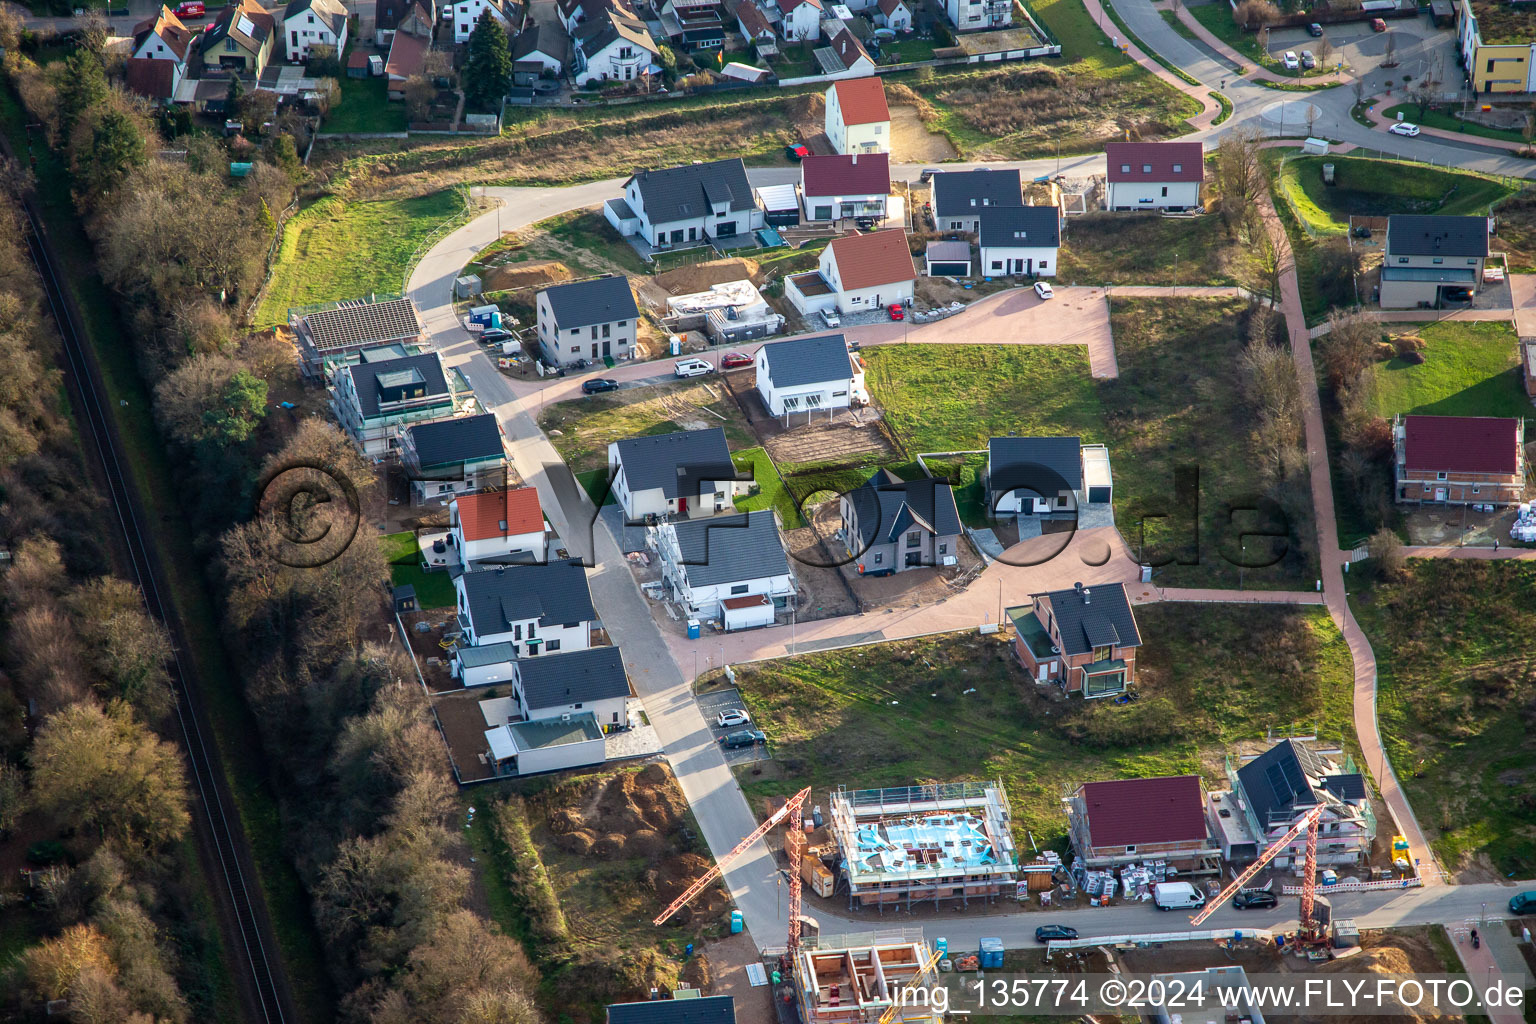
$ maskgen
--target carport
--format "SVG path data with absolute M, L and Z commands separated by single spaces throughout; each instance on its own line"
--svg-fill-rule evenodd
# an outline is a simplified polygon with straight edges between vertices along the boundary
M 1474 268 L 1436 267 L 1406 267 L 1384 266 L 1381 272 L 1379 304 L 1384 309 L 1438 308 L 1443 288 L 1457 287 L 1475 288 L 1477 283 Z
M 926 274 L 931 277 L 938 276 L 969 277 L 971 273 L 972 258 L 970 243 L 962 241 L 929 241 L 926 251 Z
M 765 595 L 750 595 L 723 599 L 721 603 L 724 628 L 728 632 L 739 630 L 773 625 L 775 608 L 771 599 Z

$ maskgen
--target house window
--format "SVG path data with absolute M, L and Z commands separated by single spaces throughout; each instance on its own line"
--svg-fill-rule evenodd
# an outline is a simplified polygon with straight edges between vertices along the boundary
M 1168 186 L 1161 186 L 1161 196 L 1166 198 L 1168 195 Z
M 748 584 L 740 584 L 731 586 L 731 595 L 742 595 L 746 594 L 749 588 Z
M 583 703 L 579 702 L 572 705 L 574 710 L 579 710 L 583 708 Z M 553 649 L 553 646 L 550 648 Z
M 1438 472 L 1436 475 L 1436 479 L 1439 481 L 1443 481 L 1447 480 L 1447 472 Z
M 545 647 L 545 652 L 552 652 L 560 650 L 562 641 L 558 639 L 551 639 L 546 642 Z M 577 708 L 581 707 L 578 703 Z
M 792 397 L 785 397 L 783 401 L 783 408 L 787 411 L 799 408 L 800 401 L 799 397 Z
M 1127 845 L 1125 848 L 1125 855 L 1135 855 L 1137 851 L 1137 847 L 1134 845 Z
M 1038 262 L 1039 269 L 1043 270 L 1048 269 L 1048 261 L 1043 259 Z
M 1179 162 L 1172 165 L 1172 171 L 1175 173 L 1182 173 L 1182 166 Z
M 998 260 L 992 260 L 991 263 L 991 270 L 1002 270 L 1002 262 Z
M 947 554 L 947 543 L 942 543 L 938 545 L 938 553 L 941 555 Z
M 1096 662 L 1109 660 L 1111 653 L 1111 647 L 1107 646 L 1093 648 L 1093 660 Z
M 1150 164 L 1143 164 L 1142 167 L 1142 172 L 1145 174 L 1151 174 L 1152 169 Z
M 622 320 L 617 323 L 617 327 L 621 329 L 627 327 L 627 320 Z
M 875 553 L 873 557 L 873 564 L 878 565 L 882 564 L 883 558 L 883 553 Z
M 1131 168 L 1129 164 L 1122 164 L 1120 169 L 1122 173 L 1130 173 Z
M 921 537 L 920 531 L 909 531 L 906 537 L 906 544 L 908 548 L 915 548 L 920 545 Z
M 962 230 L 962 222 L 957 220 L 952 220 L 949 225 L 950 230 Z
M 1441 257 L 1436 257 L 1432 259 L 1432 263 L 1436 265 L 1440 265 L 1444 263 L 1444 259 Z
M 1409 262 L 1409 258 L 1405 257 L 1398 257 L 1398 264 L 1406 264 Z
M 1480 485 L 1472 485 L 1472 492 L 1474 495 L 1480 493 Z
M 1123 691 L 1125 687 L 1125 673 L 1117 672 L 1097 674 L 1087 676 L 1084 681 L 1084 691 L 1085 697 L 1093 697 L 1106 695 Z
M 522 625 L 517 623 L 514 627 L 514 640 L 522 640 Z
M 833 392 L 833 398 L 842 397 L 846 397 L 848 393 L 847 391 L 837 391 Z

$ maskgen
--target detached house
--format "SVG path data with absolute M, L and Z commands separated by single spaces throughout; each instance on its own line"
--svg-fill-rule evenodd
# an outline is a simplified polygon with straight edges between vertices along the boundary
M 839 334 L 808 338 L 799 338 L 762 345 L 756 356 L 756 388 L 770 414 L 779 417 L 798 412 L 829 411 L 869 401 L 864 385 L 864 370 L 856 355 L 850 352 L 843 336 Z
M 861 155 L 810 155 L 801 161 L 801 197 L 804 220 L 808 222 L 827 222 L 850 218 L 873 218 L 885 220 L 890 189 L 889 158 L 886 152 L 871 152 Z
M 1053 683 L 1069 694 L 1076 693 L 1090 699 L 1123 693 L 1135 680 L 1135 650 L 1142 644 L 1123 583 L 1090 587 L 1077 583 L 1073 588 L 1034 595 L 1033 604 L 1005 610 L 1015 629 L 1014 650 L 1022 665 L 1037 683 Z
M 413 424 L 452 417 L 456 400 L 438 353 L 432 352 L 397 358 L 389 348 L 363 351 L 359 363 L 342 367 L 333 375 L 332 406 L 339 422 L 365 456 L 377 458 L 398 455 L 404 430 Z
M 981 169 L 935 173 L 931 178 L 932 202 L 935 225 L 939 231 L 957 231 L 975 234 L 979 232 L 981 214 L 991 206 L 1018 207 L 1023 205 L 1021 179 L 1018 170 Z
M 626 277 L 607 276 L 598 279 L 554 286 L 539 292 L 536 297 L 537 331 L 541 352 L 548 365 L 559 366 L 573 363 L 578 359 L 631 358 L 636 343 L 639 313 Z
M 913 27 L 913 17 L 914 5 L 906 0 L 879 0 L 874 20 L 878 26 L 890 28 L 898 32 L 910 32 Z
M 876 67 L 874 61 L 863 44 L 844 23 L 831 35 L 828 46 L 814 52 L 824 74 L 850 73 L 854 75 L 874 75 Z
M 787 608 L 797 590 L 771 509 L 711 519 L 665 522 L 649 529 L 648 543 L 657 551 L 668 595 L 686 618 L 718 619 L 727 631 L 773 624 L 776 609 Z
M 340 0 L 293 0 L 284 8 L 282 29 L 286 59 L 290 62 L 308 61 L 311 46 L 331 46 L 339 60 L 344 51 L 348 36 L 349 19 L 347 10 Z
M 785 296 L 796 309 L 807 315 L 826 309 L 847 313 L 875 310 L 910 300 L 914 296 L 916 272 L 905 231 L 901 227 L 859 235 L 845 235 L 834 239 L 821 253 L 819 270 L 785 278 Z
M 1079 437 L 1028 437 L 1009 436 L 989 438 L 985 485 L 990 515 L 1050 516 L 1060 514 L 1075 515 L 1082 505 L 1109 505 L 1112 501 L 1112 481 L 1107 449 L 1102 445 L 1083 445 Z
M 1385 309 L 1439 307 L 1448 289 L 1463 289 L 1468 295 L 1481 283 L 1484 264 L 1489 252 L 1488 238 L 1489 222 L 1487 218 L 1470 216 L 1394 215 L 1389 218 L 1380 281 L 1380 306 Z
M 403 100 L 405 85 L 410 79 L 423 73 L 427 54 L 431 47 L 431 35 L 419 33 L 414 27 L 424 23 L 416 15 L 425 14 L 424 9 L 419 6 L 412 8 L 416 13 L 400 23 L 392 34 L 385 64 L 387 97 L 391 100 Z
M 514 81 L 520 84 L 528 84 L 528 80 L 539 77 L 561 75 L 570 62 L 570 39 L 553 26 L 541 26 L 536 24 L 528 27 L 516 39 L 513 48 Z
M 919 567 L 956 564 L 961 525 L 950 483 L 927 477 L 905 482 L 884 468 L 872 475 L 863 485 L 840 498 L 840 536 L 860 575 L 885 575 Z
M 506 457 L 500 428 L 493 413 L 418 424 L 407 429 L 403 436 L 402 452 L 411 482 L 413 499 L 418 505 L 435 500 L 445 503 L 453 496 L 486 488 L 504 486 L 506 481 Z
M 198 44 L 205 66 L 219 68 L 259 77 L 272 56 L 277 30 L 273 16 L 254 0 L 240 0 L 221 11 L 205 30 Z
M 487 563 L 520 564 L 543 562 L 547 554 L 549 532 L 536 488 L 526 486 L 458 495 L 450 501 L 449 542 L 462 566 L 479 568 Z
M 774 0 L 780 15 L 780 32 L 788 42 L 797 42 L 817 39 L 820 34 L 824 8 L 822 0 Z
M 958 31 L 974 31 L 1004 28 L 1012 25 L 1012 0 L 945 0 L 944 9 L 950 21 Z
M 744 0 L 736 6 L 737 27 L 749 46 L 753 48 L 761 58 L 767 59 L 778 54 L 777 35 L 768 19 L 755 3 Z
M 1057 206 L 986 207 L 979 217 L 979 244 L 982 274 L 989 276 L 1026 276 L 1055 277 L 1060 241 L 1061 213 Z
M 1146 860 L 1163 860 L 1182 871 L 1209 871 L 1219 868 L 1219 850 L 1211 840 L 1205 814 L 1205 794 L 1198 774 L 1092 782 L 1080 786 L 1074 795 L 1065 801 L 1071 843 L 1079 864 L 1090 870 L 1102 870 Z
M 1200 191 L 1204 176 L 1204 154 L 1202 144 L 1197 142 L 1115 142 L 1106 144 L 1107 180 L 1105 203 L 1107 209 L 1116 211 L 1197 209 L 1201 206 Z
M 138 23 L 133 30 L 133 48 L 130 59 L 161 60 L 184 66 L 196 31 L 185 25 L 168 7 L 162 6 L 156 16 Z
M 615 11 L 609 11 L 579 26 L 573 34 L 576 85 L 583 86 L 594 81 L 632 81 L 648 75 L 660 74 L 659 49 L 644 22 Z
M 1286 739 L 1234 771 L 1229 761 L 1226 774 L 1232 787 L 1229 794 L 1213 794 L 1213 805 L 1235 809 L 1236 829 L 1224 826 L 1221 838 L 1228 858 L 1239 862 L 1272 845 L 1319 803 L 1325 808 L 1318 825 L 1317 864 L 1344 865 L 1365 863 L 1377 830 L 1365 779 L 1349 759 L 1339 764 L 1300 741 Z M 1298 868 L 1304 863 L 1307 838 L 1303 833 L 1274 859 L 1275 866 Z M 1245 841 L 1233 842 L 1240 835 Z
M 640 172 L 625 182 L 623 197 L 609 200 L 604 207 L 605 218 L 624 236 L 639 235 L 648 245 L 659 248 L 694 246 L 713 242 L 716 238 L 731 238 L 763 228 L 765 221 L 740 157 L 723 160 Z
M 690 517 L 709 516 L 734 511 L 733 498 L 749 489 L 751 481 L 738 481 L 723 429 L 713 428 L 631 438 L 610 443 L 607 451 L 612 493 L 628 520 L 636 521 L 649 517 L 683 516 Z
M 890 116 L 881 78 L 873 76 L 836 82 L 827 90 L 824 122 L 825 132 L 835 152 L 841 154 L 890 153 Z
M 660 20 L 668 39 L 690 52 L 720 49 L 724 44 L 723 12 L 720 0 L 664 0 L 659 9 Z
M 375 43 L 381 46 L 389 43 L 393 35 L 408 19 L 421 15 L 425 30 L 414 28 L 412 32 L 430 37 L 437 19 L 435 0 L 375 0 Z
M 523 5 L 514 0 L 459 0 L 443 7 L 443 20 L 451 22 L 454 43 L 466 43 L 480 22 L 487 14 L 500 23 L 509 37 L 516 35 L 521 27 L 524 11 Z
M 632 19 L 638 15 L 624 0 L 557 0 L 556 5 L 562 23 L 568 35 L 573 35 L 579 25 L 592 20 L 609 11 L 616 11 Z
M 477 569 L 459 574 L 454 581 L 457 600 L 458 623 L 469 646 L 478 647 L 504 643 L 513 645 L 510 653 L 515 657 L 532 657 L 559 651 L 581 651 L 591 647 L 591 631 L 596 618 L 584 569 L 579 558 L 546 563 Z
M 1395 417 L 1393 428 L 1396 501 L 1409 504 L 1515 504 L 1524 501 L 1526 469 L 1522 418 L 1411 415 Z
M 524 720 L 550 719 L 590 712 L 604 731 L 623 726 L 626 721 L 630 688 L 619 647 L 604 646 L 534 658 L 520 658 L 513 662 L 513 698 Z

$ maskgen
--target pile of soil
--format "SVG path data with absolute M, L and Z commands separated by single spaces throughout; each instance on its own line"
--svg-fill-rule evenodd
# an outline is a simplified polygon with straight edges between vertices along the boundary
M 733 257 L 685 266 L 656 276 L 653 283 L 665 288 L 670 295 L 680 295 L 706 291 L 716 284 L 745 279 L 758 281 L 759 265 L 755 260 L 738 257 Z
M 482 281 L 482 288 L 486 291 L 506 291 L 547 286 L 571 280 L 574 275 L 567 266 L 558 261 L 539 261 L 506 265 L 485 271 Z
M 669 903 L 677 898 L 698 878 L 712 867 L 711 862 L 705 857 L 695 853 L 685 853 L 665 859 L 658 867 L 647 872 L 647 880 L 653 887 L 659 897 Z
M 546 818 L 557 845 L 565 852 L 607 860 L 659 857 L 674 847 L 673 839 L 686 810 L 686 803 L 668 767 L 654 763 L 637 772 L 623 772 L 607 779 L 597 780 L 582 788 L 578 805 L 554 808 Z

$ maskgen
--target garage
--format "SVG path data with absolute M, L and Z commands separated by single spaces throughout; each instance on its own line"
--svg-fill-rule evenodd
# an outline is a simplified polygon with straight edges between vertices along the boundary
M 929 242 L 926 251 L 926 275 L 933 276 L 970 277 L 972 264 L 970 243 L 962 241 L 953 240 Z
M 750 595 L 738 597 L 728 598 L 721 601 L 722 611 L 722 621 L 727 632 L 773 625 L 775 608 L 771 599 L 765 595 Z
M 486 731 L 489 754 L 496 775 L 529 775 L 602 763 L 607 756 L 603 734 L 593 714 L 588 713 L 509 723 Z

